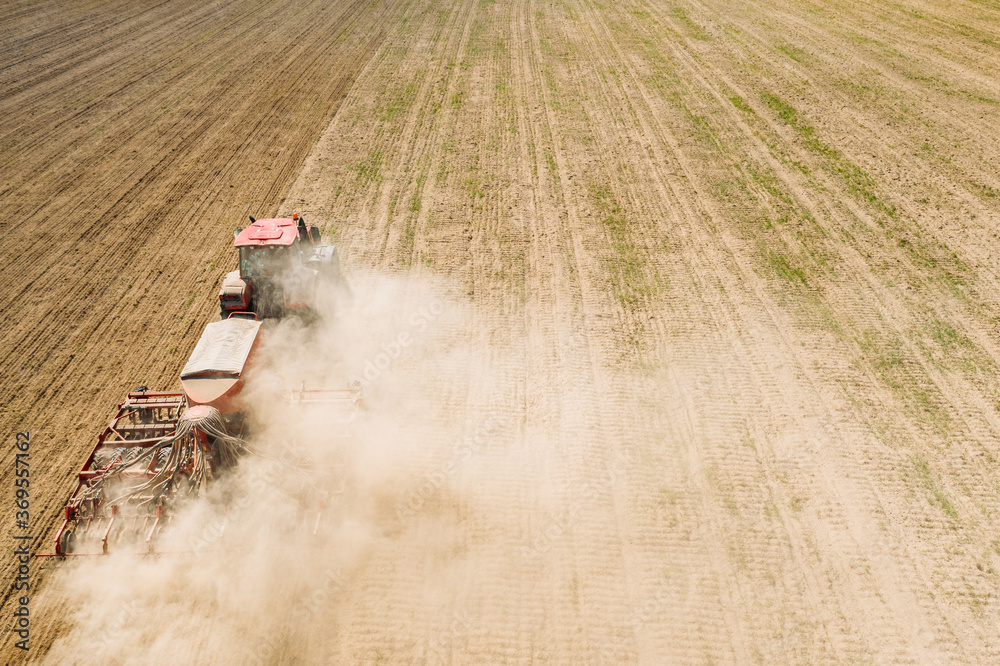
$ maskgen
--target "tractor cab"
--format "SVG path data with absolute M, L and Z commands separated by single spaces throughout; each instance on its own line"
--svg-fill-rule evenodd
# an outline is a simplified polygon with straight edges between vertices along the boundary
M 297 213 L 291 218 L 251 219 L 251 225 L 236 230 L 234 243 L 239 255 L 238 270 L 226 275 L 220 293 L 220 312 L 223 318 L 234 312 L 252 312 L 261 318 L 281 317 L 290 310 L 307 309 L 315 296 L 317 276 L 334 273 L 339 278 L 339 264 L 334 247 L 320 247 L 320 234 L 318 227 L 307 225 Z
M 320 239 L 319 229 L 311 225 L 306 225 L 303 219 L 296 214 L 290 219 L 271 219 L 254 221 L 249 227 L 237 230 L 234 246 L 239 250 L 239 267 L 240 277 L 245 280 L 279 278 L 302 267 L 303 252 L 311 252 Z
M 256 279 L 278 279 L 290 272 L 297 266 L 301 266 L 300 252 L 296 246 L 297 242 L 289 246 L 247 246 L 238 248 L 239 256 L 239 277 L 246 282 L 251 282 Z

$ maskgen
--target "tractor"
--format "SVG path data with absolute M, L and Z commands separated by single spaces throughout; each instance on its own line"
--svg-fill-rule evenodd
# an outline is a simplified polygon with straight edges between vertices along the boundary
M 208 324 L 180 376 L 181 392 L 150 391 L 144 386 L 128 394 L 110 423 L 100 435 L 78 476 L 76 488 L 63 508 L 63 521 L 55 537 L 54 552 L 35 557 L 62 557 L 107 554 L 113 548 L 154 555 L 161 553 L 156 537 L 173 518 L 175 504 L 201 495 L 217 476 L 226 472 L 245 454 L 265 455 L 247 442 L 248 416 L 254 411 L 243 391 L 245 370 L 251 366 L 266 324 L 260 320 L 294 314 L 312 316 L 323 289 L 348 289 L 340 271 L 338 253 L 334 246 L 321 246 L 319 228 L 309 225 L 297 214 L 289 219 L 250 219 L 250 226 L 234 230 L 240 269 L 226 274 L 219 295 L 222 320 Z M 346 425 L 360 405 L 360 384 L 354 382 L 347 388 L 300 388 L 285 397 L 293 405 L 320 404 L 325 413 L 342 413 Z M 313 532 L 319 529 L 322 504 L 320 500 Z
M 344 285 L 337 250 L 334 246 L 322 246 L 318 227 L 306 224 L 301 216 L 295 214 L 290 218 L 257 219 L 250 215 L 251 225 L 234 230 L 234 246 L 239 254 L 239 269 L 225 275 L 219 294 L 221 319 L 226 319 L 234 313 L 252 313 L 259 319 L 280 318 L 288 314 L 309 315 L 315 311 L 315 301 L 322 282 L 334 286 Z

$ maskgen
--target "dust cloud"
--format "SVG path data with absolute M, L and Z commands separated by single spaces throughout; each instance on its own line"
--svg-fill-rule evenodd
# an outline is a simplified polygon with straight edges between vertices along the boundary
M 447 550 L 454 541 L 454 473 L 500 425 L 498 419 L 465 404 L 471 373 L 489 390 L 487 350 L 474 348 L 465 332 L 474 325 L 469 304 L 442 283 L 427 279 L 399 279 L 373 273 L 351 276 L 351 293 L 329 293 L 312 323 L 293 318 L 265 323 L 263 347 L 246 379 L 251 418 L 247 440 L 256 451 L 211 484 L 205 495 L 175 507 L 175 518 L 156 539 L 161 556 L 145 557 L 124 553 L 63 561 L 47 589 L 74 604 L 73 622 L 46 657 L 49 663 L 327 663 L 336 660 L 339 623 L 374 548 L 407 548 L 415 516 L 421 515 L 420 547 L 436 542 Z M 347 403 L 304 404 L 287 398 L 305 389 L 336 389 L 349 397 L 351 384 L 361 384 L 362 406 L 353 411 Z M 437 594 L 447 581 L 424 580 L 426 594 Z M 438 519 L 429 520 L 437 506 L 444 507 Z

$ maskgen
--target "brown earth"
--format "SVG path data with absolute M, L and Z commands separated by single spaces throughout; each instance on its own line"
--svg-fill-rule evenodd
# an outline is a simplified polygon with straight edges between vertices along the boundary
M 28 3 L 3 17 L 5 127 L 1 129 L 4 226 L 4 433 L 31 429 L 35 531 L 43 548 L 88 442 L 124 390 L 140 382 L 169 387 L 214 306 L 214 285 L 229 263 L 228 232 L 247 213 L 304 213 L 336 238 L 350 271 L 444 279 L 475 315 L 448 335 L 486 352 L 464 366 L 422 354 L 405 369 L 437 398 L 429 422 L 466 437 L 489 431 L 467 465 L 450 468 L 451 438 L 439 436 L 414 459 L 411 488 L 447 474 L 428 496 L 398 491 L 408 528 L 382 536 L 323 616 L 327 659 L 337 663 L 678 662 L 995 663 L 1000 657 L 1000 473 L 1000 303 L 995 259 L 1000 248 L 1000 8 L 989 2 L 832 3 L 678 2 L 522 2 L 414 0 L 404 5 L 160 5 L 142 11 L 129 2 L 70 12 Z M 36 657 L 74 622 L 52 587 L 32 612 Z

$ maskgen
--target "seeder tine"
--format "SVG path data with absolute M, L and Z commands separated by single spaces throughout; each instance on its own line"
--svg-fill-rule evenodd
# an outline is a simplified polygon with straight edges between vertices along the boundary
M 115 523 L 118 515 L 118 508 L 116 505 L 112 505 L 112 517 L 104 534 L 102 540 L 102 550 L 103 554 L 108 554 L 108 538 Z
M 153 538 L 156 531 L 159 526 L 162 515 L 162 505 L 158 505 L 155 519 L 146 539 L 147 551 L 149 554 L 155 553 L 153 542 Z

